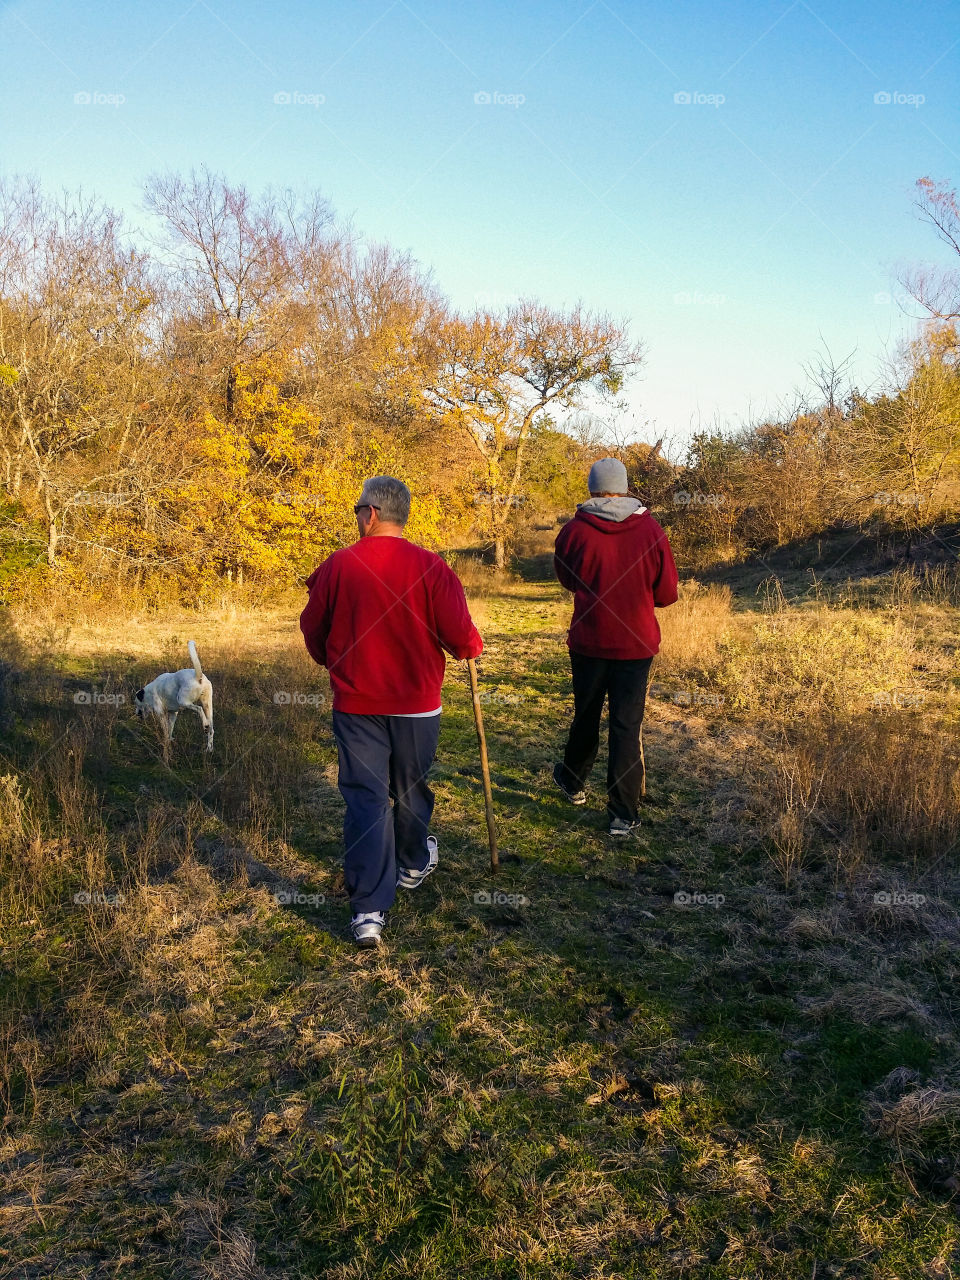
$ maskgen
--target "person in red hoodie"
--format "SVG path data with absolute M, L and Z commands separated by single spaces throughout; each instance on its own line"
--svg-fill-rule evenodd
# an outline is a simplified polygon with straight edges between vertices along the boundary
M 338 746 L 340 791 L 346 803 L 344 875 L 353 913 L 351 927 L 355 941 L 362 947 L 376 947 L 398 888 L 415 889 L 437 867 L 437 839 L 427 832 L 435 800 L 426 778 L 437 748 L 446 651 L 461 660 L 479 656 L 484 644 L 472 621 L 461 582 L 440 556 L 408 541 L 403 534 L 412 498 L 406 485 L 395 477 L 377 476 L 367 480 L 355 508 L 360 540 L 331 554 L 306 580 L 310 598 L 299 620 L 306 646 L 314 661 L 328 668 L 333 695 L 333 730 Z
M 562 762 L 555 764 L 553 775 L 556 785 L 574 805 L 586 803 L 584 785 L 598 754 L 600 721 L 605 699 L 609 701 L 609 735 L 607 781 L 609 835 L 626 838 L 639 826 L 638 805 L 642 780 L 640 738 L 649 669 L 660 645 L 660 632 L 654 609 L 675 603 L 678 597 L 678 572 L 665 532 L 639 500 L 628 493 L 628 477 L 622 461 L 608 457 L 594 463 L 587 482 L 592 500 L 579 505 L 574 518 L 564 525 L 556 539 L 554 565 L 560 584 L 574 594 L 574 611 L 568 637 L 574 696 L 574 716 Z

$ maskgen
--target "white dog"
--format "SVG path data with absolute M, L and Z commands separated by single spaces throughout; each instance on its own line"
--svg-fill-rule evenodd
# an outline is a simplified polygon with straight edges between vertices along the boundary
M 142 718 L 150 711 L 161 718 L 164 737 L 164 757 L 168 756 L 173 730 L 179 711 L 190 708 L 199 715 L 207 734 L 206 751 L 213 749 L 213 689 L 210 680 L 203 674 L 194 640 L 187 644 L 194 667 L 160 675 L 136 693 L 136 714 Z

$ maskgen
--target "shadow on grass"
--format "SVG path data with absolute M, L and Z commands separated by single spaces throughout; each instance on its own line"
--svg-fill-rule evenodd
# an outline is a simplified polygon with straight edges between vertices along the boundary
M 790 942 L 785 925 L 829 892 L 820 881 L 778 894 L 765 870 L 765 852 L 718 858 L 695 819 L 701 798 L 691 778 L 663 790 L 639 839 L 625 847 L 608 840 L 600 806 L 576 813 L 548 785 L 564 726 L 563 672 L 526 667 L 521 677 L 544 701 L 487 713 L 505 865 L 490 877 L 471 706 L 462 680 L 448 684 L 435 783 L 441 867 L 417 892 L 398 897 L 382 955 L 361 955 L 343 940 L 347 906 L 336 890 L 340 814 L 327 709 L 276 703 L 275 691 L 323 691 L 323 681 L 305 664 L 218 662 L 205 654 L 216 691 L 217 750 L 207 759 L 193 719 L 179 724 L 169 768 L 150 727 L 134 721 L 128 696 L 158 669 L 142 661 L 114 675 L 108 656 L 65 678 L 51 655 L 18 667 L 10 686 L 4 768 L 22 778 L 24 838 L 4 866 L 5 919 L 20 918 L 5 956 L 4 1012 L 48 1054 L 46 1065 L 7 1057 L 16 1140 L 57 1174 L 88 1167 L 89 1194 L 78 1199 L 78 1178 L 46 1181 L 8 1261 L 91 1259 L 103 1270 L 117 1264 L 135 1220 L 143 1276 L 244 1264 L 245 1273 L 385 1276 L 649 1276 L 671 1274 L 809 1276 L 819 1257 L 909 1269 L 953 1230 L 940 1196 L 924 1194 L 914 1208 L 882 1144 L 863 1135 L 863 1093 L 894 1065 L 926 1071 L 935 1049 L 929 1029 L 906 1020 L 879 1032 L 852 1022 L 847 1008 L 806 1015 L 796 997 L 826 997 L 844 964 Z M 849 1218 L 836 1208 L 858 1185 L 896 1226 L 895 1237 L 865 1246 L 858 1199 Z M 136 900 L 112 927 L 108 910 L 77 912 L 70 891 L 125 886 Z M 274 884 L 291 883 L 325 897 L 314 909 L 270 898 Z M 674 895 L 689 890 L 726 895 L 722 904 L 684 910 Z M 101 1039 L 89 1032 L 94 1008 L 109 1015 Z M 129 701 L 73 701 L 84 690 Z M 507 686 L 518 674 L 506 665 L 489 673 Z M 210 930 L 226 940 L 206 961 Z

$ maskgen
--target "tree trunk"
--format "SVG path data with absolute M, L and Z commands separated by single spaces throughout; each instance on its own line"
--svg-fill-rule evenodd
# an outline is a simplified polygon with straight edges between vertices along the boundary
M 55 519 L 48 519 L 47 532 L 47 537 L 46 558 L 48 566 L 52 567 L 56 564 L 56 559 L 58 543 L 58 532 Z
M 236 377 L 236 366 L 231 365 L 227 372 L 225 392 L 225 413 L 227 421 L 232 421 L 235 401 Z

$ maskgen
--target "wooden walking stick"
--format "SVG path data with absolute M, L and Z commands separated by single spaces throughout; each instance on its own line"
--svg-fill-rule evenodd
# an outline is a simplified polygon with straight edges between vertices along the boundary
M 499 866 L 497 840 L 492 801 L 492 791 L 480 700 L 475 659 L 471 658 L 467 660 L 476 730 L 479 744 L 481 768 L 483 783 L 486 822 L 489 839 L 491 872 L 495 872 Z
M 639 737 L 640 759 L 642 772 L 641 775 L 641 797 L 646 797 L 646 772 L 643 742 L 643 729 L 641 724 Z

